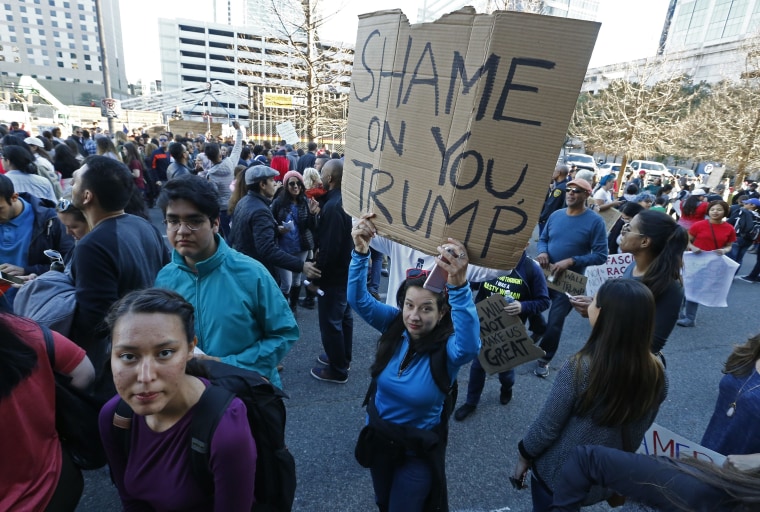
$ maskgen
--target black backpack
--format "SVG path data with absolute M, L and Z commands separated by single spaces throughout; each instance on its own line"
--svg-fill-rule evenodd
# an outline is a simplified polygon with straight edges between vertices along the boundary
M 446 348 L 447 344 L 443 342 L 431 352 L 429 361 L 432 377 L 437 386 L 445 396 L 443 408 L 441 415 L 441 423 L 446 424 L 455 407 L 458 396 L 458 380 L 451 383 L 447 365 L 447 352 Z M 366 393 L 362 406 L 366 407 L 376 391 L 376 379 L 373 378 Z
M 242 400 L 246 406 L 249 425 L 256 444 L 257 455 L 254 493 L 256 500 L 252 510 L 259 512 L 289 512 L 292 508 L 296 486 L 295 460 L 285 445 L 286 412 L 283 400 L 288 395 L 255 372 L 214 361 L 204 360 L 199 362 L 205 370 L 212 385 L 207 387 L 197 405 L 190 427 L 191 439 L 188 446 L 193 474 L 208 494 L 213 495 L 213 477 L 209 468 L 209 451 L 214 432 L 231 401 L 236 397 Z M 134 413 L 124 400 L 120 400 L 115 411 L 112 432 L 115 440 L 123 445 L 125 454 L 129 453 L 129 431 Z

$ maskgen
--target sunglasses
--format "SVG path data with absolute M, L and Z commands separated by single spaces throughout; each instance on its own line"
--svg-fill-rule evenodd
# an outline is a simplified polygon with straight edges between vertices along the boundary
M 420 268 L 411 268 L 406 270 L 406 279 L 414 279 L 422 277 L 426 277 L 429 275 L 430 271 Z
M 66 212 L 68 210 L 73 207 L 71 200 L 67 199 L 60 199 L 58 202 L 56 207 L 58 211 L 62 212 Z
M 290 181 L 292 182 L 288 182 L 288 186 L 293 187 L 299 187 L 300 185 L 301 184 L 297 181 Z
M 567 193 L 578 194 L 586 192 L 585 190 L 576 188 L 567 188 L 566 191 Z

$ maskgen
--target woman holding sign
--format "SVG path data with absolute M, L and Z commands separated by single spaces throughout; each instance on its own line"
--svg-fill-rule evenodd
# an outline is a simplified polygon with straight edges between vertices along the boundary
M 519 457 L 512 480 L 516 487 L 522 487 L 528 470 L 532 468 L 531 488 L 534 512 L 550 510 L 552 497 L 562 467 L 577 445 L 591 444 L 635 451 L 653 421 L 666 394 L 667 383 L 663 365 L 650 351 L 654 326 L 655 307 L 653 295 L 646 286 L 634 280 L 622 278 L 605 281 L 587 311 L 592 331 L 584 347 L 565 363 L 558 374 L 543 408 L 519 444 Z M 585 505 L 611 498 L 611 493 L 599 486 L 591 489 Z
M 634 261 L 626 270 L 622 277 L 638 280 L 648 287 L 655 299 L 655 325 L 654 336 L 651 350 L 662 358 L 661 352 L 677 322 L 684 294 L 681 276 L 683 265 L 683 253 L 686 249 L 688 241 L 688 233 L 669 216 L 661 212 L 645 210 L 636 214 L 629 223 L 625 223 L 621 229 L 620 252 L 632 254 Z M 571 299 L 571 303 L 582 316 L 587 316 L 592 297 L 577 296 Z
M 371 469 L 376 503 L 381 511 L 412 512 L 426 510 L 448 510 L 445 470 L 445 451 L 448 433 L 448 419 L 455 397 L 450 390 L 460 367 L 474 359 L 480 348 L 479 323 L 471 291 L 465 277 L 468 264 L 467 251 L 461 243 L 450 238 L 438 248 L 440 254 L 436 259 L 437 271 L 445 271 L 446 282 L 439 294 L 426 288 L 429 272 L 420 268 L 410 268 L 396 294 L 397 308 L 375 300 L 366 287 L 370 240 L 376 232 L 371 219 L 375 214 L 365 214 L 351 230 L 355 245 L 349 270 L 348 300 L 352 308 L 366 321 L 382 333 L 371 370 L 373 380 L 367 395 L 367 424 L 360 434 L 355 453 L 360 464 Z

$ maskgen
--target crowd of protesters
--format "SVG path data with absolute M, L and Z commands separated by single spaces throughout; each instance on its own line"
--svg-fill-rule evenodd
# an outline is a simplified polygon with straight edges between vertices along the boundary
M 557 165 L 538 222 L 538 256 L 532 262 L 524 251 L 516 269 L 494 270 L 470 265 L 466 246 L 449 237 L 432 257 L 377 236 L 372 213 L 353 220 L 342 210 L 343 158 L 311 142 L 302 147 L 246 141 L 237 122 L 228 138 L 167 133 L 100 133 L 75 127 L 65 140 L 59 128 L 33 136 L 17 125 L 0 125 L 2 158 L 0 172 L 0 269 L 7 277 L 0 288 L 0 423 L 0 510 L 74 510 L 82 490 L 82 474 L 57 439 L 54 408 L 54 371 L 104 404 L 100 427 L 113 478 L 125 509 L 249 510 L 255 501 L 253 488 L 235 484 L 241 474 L 252 483 L 257 454 L 240 399 L 229 402 L 210 450 L 217 494 L 208 494 L 189 472 L 187 455 L 175 456 L 172 445 L 186 442 L 194 407 L 211 382 L 193 369 L 192 360 L 210 360 L 257 372 L 282 389 L 282 361 L 300 337 L 299 307 L 316 308 L 322 347 L 310 376 L 329 385 L 347 383 L 353 355 L 353 311 L 379 331 L 364 426 L 356 448 L 356 459 L 371 471 L 375 501 L 381 511 L 448 510 L 445 459 L 450 414 L 459 422 L 474 414 L 485 383 L 475 303 L 496 294 L 506 298 L 505 313 L 530 325 L 533 339 L 546 354 L 533 364 L 536 377 L 548 377 L 567 316 L 573 309 L 589 319 L 592 331 L 581 350 L 560 364 L 546 402 L 514 452 L 513 486 L 523 489 L 529 469 L 533 511 L 566 510 L 622 496 L 660 510 L 756 510 L 760 503 L 760 431 L 760 344 L 757 336 L 738 346 L 727 360 L 713 417 L 701 443 L 729 457 L 724 468 L 633 455 L 670 388 L 663 349 L 674 327 L 695 327 L 696 304 L 684 299 L 683 252 L 714 251 L 738 261 L 757 243 L 753 228 L 760 200 L 755 183 L 747 182 L 728 205 L 725 186 L 714 191 L 639 175 L 623 181 Z M 15 315 L 14 300 L 21 290 L 62 271 L 73 292 L 71 323 L 51 341 L 60 355 L 49 365 L 44 336 L 34 321 Z M 569 296 L 547 287 L 541 268 L 554 280 L 569 270 L 581 273 L 618 251 L 632 254 L 633 262 L 622 278 L 605 282 L 595 296 Z M 125 459 L 108 426 L 121 399 L 136 413 L 131 459 Z M 468 397 L 457 410 L 452 388 L 461 367 L 471 364 Z M 516 372 L 500 372 L 500 404 L 510 404 Z M 379 278 L 390 260 L 387 300 L 379 296 Z M 165 234 L 146 219 L 154 206 L 162 212 Z M 444 276 L 438 289 L 424 284 L 434 271 Z M 601 215 L 611 211 L 621 218 L 608 229 Z M 50 249 L 57 251 L 62 267 L 51 270 Z M 694 487 L 705 493 L 701 503 L 689 494 Z M 758 263 L 745 281 L 758 282 Z M 166 486 L 181 490 L 167 496 Z

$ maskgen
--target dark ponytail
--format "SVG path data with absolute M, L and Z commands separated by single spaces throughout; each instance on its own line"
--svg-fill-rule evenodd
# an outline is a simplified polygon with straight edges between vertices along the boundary
M 27 150 L 21 146 L 4 146 L 3 151 L 3 155 L 13 166 L 16 169 L 27 174 L 37 174 L 37 167 L 34 161 L 33 155 Z
M 650 250 L 655 257 L 640 280 L 648 287 L 656 299 L 665 291 L 672 281 L 676 280 L 682 282 L 681 273 L 683 266 L 683 254 L 688 244 L 688 232 L 665 213 L 656 211 L 645 210 L 636 215 L 641 233 L 649 238 L 651 242 Z

